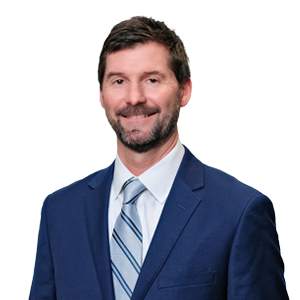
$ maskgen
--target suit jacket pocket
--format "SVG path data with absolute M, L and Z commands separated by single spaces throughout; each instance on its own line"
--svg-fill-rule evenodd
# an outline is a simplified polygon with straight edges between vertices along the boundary
M 170 277 L 160 277 L 158 283 L 158 287 L 161 288 L 166 288 L 179 286 L 192 285 L 210 283 L 214 282 L 215 272 L 210 271 L 210 272 L 195 273 L 191 273 L 186 275 L 182 275 Z

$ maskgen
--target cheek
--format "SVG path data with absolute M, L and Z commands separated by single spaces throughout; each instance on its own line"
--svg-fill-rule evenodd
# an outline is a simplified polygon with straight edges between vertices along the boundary
M 148 101 L 152 102 L 154 105 L 158 106 L 163 109 L 169 109 L 174 106 L 174 102 L 176 98 L 176 96 L 175 94 L 168 91 L 164 91 L 154 92 L 152 91 L 151 93 L 147 93 L 146 96 Z
M 120 95 L 121 94 L 116 93 L 108 92 L 102 95 L 102 101 L 103 105 L 102 105 L 107 112 L 111 112 L 111 113 L 118 108 L 121 102 Z
M 177 95 L 172 94 L 168 94 L 164 99 L 163 97 L 162 106 L 161 104 L 162 108 L 163 108 L 168 112 L 173 111 L 175 105 L 177 101 Z

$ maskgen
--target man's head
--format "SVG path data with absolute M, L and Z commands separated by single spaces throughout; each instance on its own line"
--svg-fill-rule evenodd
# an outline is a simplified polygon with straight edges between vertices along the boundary
M 136 17 L 116 25 L 105 42 L 101 53 L 99 67 L 100 96 L 101 104 L 104 108 L 109 122 L 116 133 L 120 144 L 136 152 L 141 153 L 166 144 L 172 136 L 176 139 L 177 129 L 177 123 L 180 107 L 185 106 L 190 98 L 191 88 L 190 74 L 187 57 L 181 40 L 161 22 L 141 17 Z
M 106 69 L 106 63 L 107 55 L 122 49 L 132 48 L 138 44 L 144 44 L 151 41 L 157 42 L 165 46 L 169 52 L 169 67 L 174 73 L 179 84 L 180 85 L 186 80 L 190 78 L 190 71 L 188 58 L 183 44 L 181 40 L 174 31 L 169 29 L 163 22 L 157 21 L 151 18 L 141 17 L 132 17 L 131 19 L 123 21 L 114 26 L 104 43 L 100 56 L 98 71 L 98 79 L 101 91 L 104 74 Z

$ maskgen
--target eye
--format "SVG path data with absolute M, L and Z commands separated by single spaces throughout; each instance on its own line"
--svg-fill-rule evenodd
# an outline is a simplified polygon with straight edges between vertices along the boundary
M 118 85 L 120 85 L 124 83 L 124 80 L 120 79 L 118 79 L 114 82 Z
M 156 79 L 152 78 L 151 78 L 148 80 L 152 83 L 156 83 L 158 81 Z

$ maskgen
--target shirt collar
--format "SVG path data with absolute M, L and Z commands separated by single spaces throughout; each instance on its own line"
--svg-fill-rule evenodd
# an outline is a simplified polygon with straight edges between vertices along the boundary
M 183 146 L 179 140 L 178 141 L 174 148 L 161 160 L 143 173 L 138 177 L 140 181 L 144 184 L 151 194 L 162 204 L 165 202 L 169 193 L 178 170 L 183 157 L 185 151 Z M 115 200 L 121 191 L 124 182 L 133 177 L 135 177 L 123 164 L 120 159 L 118 154 L 115 161 L 114 174 L 111 191 L 113 198 L 111 199 Z

